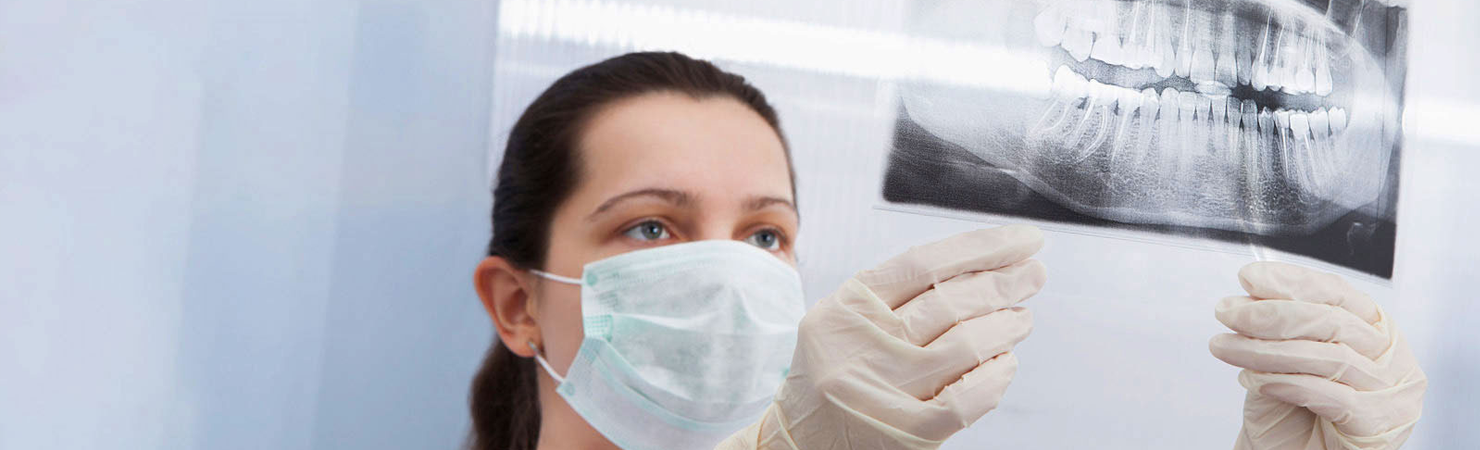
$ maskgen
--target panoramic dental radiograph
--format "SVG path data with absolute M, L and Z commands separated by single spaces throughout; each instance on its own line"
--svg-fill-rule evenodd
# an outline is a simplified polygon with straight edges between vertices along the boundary
M 1008 55 L 976 85 L 905 81 L 899 87 L 900 115 L 884 185 L 885 201 L 1256 243 L 1279 248 L 1381 276 L 1390 276 L 1403 86 L 1406 8 L 1382 2 L 1350 0 L 1102 0 L 1024 1 L 953 1 L 925 6 L 910 20 L 912 35 L 990 49 L 993 55 Z M 952 70 L 961 60 L 921 58 L 917 70 Z

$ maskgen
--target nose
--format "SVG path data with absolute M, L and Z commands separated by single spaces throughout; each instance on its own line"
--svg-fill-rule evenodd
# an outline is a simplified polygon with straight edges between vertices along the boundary
M 698 222 L 689 237 L 691 241 L 712 240 L 726 240 L 735 239 L 735 230 L 739 226 L 735 218 L 727 217 L 720 215 L 708 215 Z

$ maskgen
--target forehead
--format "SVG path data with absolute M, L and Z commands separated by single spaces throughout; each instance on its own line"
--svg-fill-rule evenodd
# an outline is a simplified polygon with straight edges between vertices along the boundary
M 589 120 L 579 141 L 583 165 L 583 183 L 604 190 L 635 189 L 659 186 L 690 190 L 710 196 L 741 197 L 759 194 L 791 199 L 790 170 L 784 147 L 777 132 L 757 113 L 748 106 L 728 96 L 696 98 L 681 93 L 661 92 L 641 95 L 618 101 L 601 109 Z

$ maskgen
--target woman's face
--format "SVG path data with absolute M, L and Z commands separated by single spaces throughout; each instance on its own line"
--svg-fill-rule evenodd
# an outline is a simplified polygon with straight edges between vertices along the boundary
M 786 153 L 778 135 L 761 116 L 740 101 L 724 96 L 697 99 L 678 93 L 653 93 L 625 99 L 603 108 L 588 121 L 576 148 L 580 156 L 580 180 L 569 198 L 557 208 L 553 218 L 545 270 L 560 275 L 580 278 L 584 264 L 631 251 L 700 240 L 730 239 L 755 245 L 794 265 L 793 241 L 799 228 Z M 565 373 L 583 337 L 579 287 L 540 280 L 534 289 L 539 328 L 546 357 L 558 372 Z

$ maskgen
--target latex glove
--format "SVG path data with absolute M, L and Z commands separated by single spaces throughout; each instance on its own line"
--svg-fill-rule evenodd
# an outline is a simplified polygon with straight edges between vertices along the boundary
M 1248 296 L 1224 298 L 1216 308 L 1216 318 L 1237 333 L 1214 336 L 1209 347 L 1215 357 L 1244 369 L 1239 376 L 1239 383 L 1248 390 L 1244 408 L 1244 424 L 1235 446 L 1237 450 L 1296 449 L 1397 449 L 1404 443 L 1421 413 L 1427 381 L 1393 322 L 1370 297 L 1358 291 L 1336 275 L 1281 263 L 1265 262 L 1246 265 L 1238 275 Z
M 1032 226 L 1010 226 L 969 232 L 912 249 L 871 270 L 860 272 L 806 313 L 799 327 L 798 343 L 790 371 L 773 404 L 758 423 L 738 433 L 718 448 L 803 449 L 932 449 L 998 405 L 1019 364 L 1010 350 L 1032 331 L 1031 313 L 1014 305 L 1038 292 L 1046 280 L 1046 268 L 1037 261 L 1027 259 L 1042 246 L 1042 233 Z

